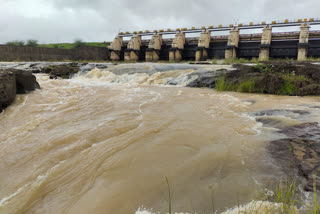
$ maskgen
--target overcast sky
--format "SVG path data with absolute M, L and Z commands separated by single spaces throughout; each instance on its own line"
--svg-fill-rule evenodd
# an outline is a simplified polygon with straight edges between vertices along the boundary
M 85 41 L 92 42 L 111 41 L 119 31 L 132 31 L 160 29 L 183 27 L 197 27 L 222 24 L 226 25 L 237 22 L 244 23 L 277 20 L 319 17 L 320 5 L 320 0 L 204 0 L 87 0 L 0 0 L 0 43 L 4 43 L 12 40 L 18 40 L 37 39 L 40 43 L 63 42 L 71 42 L 77 39 L 81 39 Z

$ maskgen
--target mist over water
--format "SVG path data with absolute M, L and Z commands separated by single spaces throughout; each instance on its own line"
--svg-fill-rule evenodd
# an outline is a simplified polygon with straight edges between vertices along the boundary
M 222 211 L 234 207 L 239 203 L 246 204 L 254 199 L 267 182 L 278 181 L 283 174 L 281 170 L 265 151 L 269 141 L 284 137 L 274 132 L 279 128 L 304 122 L 320 122 L 320 109 L 313 106 L 320 106 L 320 99 L 316 97 L 284 97 L 269 95 L 230 93 L 219 93 L 212 89 L 186 88 L 196 72 L 192 67 L 183 67 L 162 71 L 139 67 L 133 68 L 128 65 L 120 65 L 103 70 L 95 69 L 88 72 L 83 72 L 69 80 L 50 80 L 47 75 L 38 74 L 37 77 L 42 89 L 26 95 L 19 95 L 14 103 L 0 115 L 0 213 L 66 213 L 70 214 L 89 213 L 134 213 L 142 206 L 155 212 L 166 213 L 168 205 L 167 188 L 164 177 L 168 177 L 173 193 L 173 211 L 191 213 L 208 213 L 212 211 L 211 194 L 216 208 Z M 292 113 L 277 115 L 259 115 L 255 113 L 272 109 L 305 110 L 311 113 L 306 115 L 299 115 Z M 259 120 L 273 119 L 273 124 L 263 125 Z M 206 71 L 213 68 L 204 66 L 201 70 Z

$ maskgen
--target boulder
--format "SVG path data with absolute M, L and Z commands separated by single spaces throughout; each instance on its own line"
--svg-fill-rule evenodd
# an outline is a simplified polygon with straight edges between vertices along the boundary
M 40 85 L 39 84 L 36 80 L 36 78 L 31 72 L 19 70 L 10 71 L 15 74 L 15 75 L 17 94 L 25 94 L 36 89 L 40 89 Z
M 79 72 L 79 67 L 77 63 L 71 63 L 67 64 L 59 65 L 54 65 L 46 67 L 42 69 L 42 73 L 46 73 L 50 75 L 50 79 L 56 79 L 59 77 L 64 79 L 68 79 L 72 77 L 75 74 Z
M 16 85 L 15 76 L 11 74 L 7 73 L 0 73 L 0 112 L 1 112 L 14 101 L 16 94 Z
M 23 94 L 27 93 L 36 89 L 40 89 L 40 85 L 39 84 L 36 80 L 36 78 L 31 72 L 27 71 L 12 69 L 8 69 L 6 70 L 0 70 L 0 112 L 2 111 L 14 101 L 16 94 Z
M 198 78 L 195 80 L 191 82 L 186 86 L 188 87 L 200 87 L 215 88 L 215 84 L 217 79 L 215 73 L 213 72 L 206 72 L 204 73 L 196 73 L 197 76 L 198 74 Z M 196 74 L 191 74 L 194 75 Z

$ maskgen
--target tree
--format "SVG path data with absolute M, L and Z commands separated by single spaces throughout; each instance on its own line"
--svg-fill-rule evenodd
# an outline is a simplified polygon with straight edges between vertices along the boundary
M 74 48 L 77 48 L 82 47 L 86 44 L 80 39 L 78 39 L 74 41 Z
M 38 45 L 38 41 L 36 40 L 31 39 L 27 41 L 26 46 L 33 47 L 37 47 Z
M 6 43 L 6 45 L 15 46 L 24 46 L 25 44 L 25 42 L 21 40 L 22 41 L 16 40 L 12 40 L 14 41 L 10 41 Z

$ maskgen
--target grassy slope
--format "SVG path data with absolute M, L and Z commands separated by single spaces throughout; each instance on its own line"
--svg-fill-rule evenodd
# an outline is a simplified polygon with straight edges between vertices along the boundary
M 74 44 L 72 43 L 58 43 L 56 44 L 39 44 L 38 47 L 55 48 L 67 49 L 71 49 L 74 48 Z M 106 47 L 111 43 L 107 43 L 91 42 L 87 42 L 89 43 L 84 43 L 85 46 L 104 47 Z

